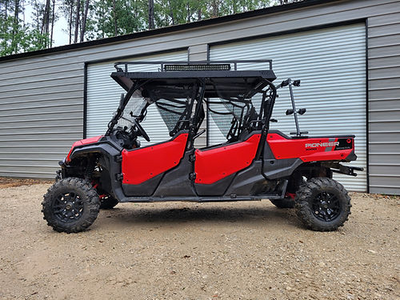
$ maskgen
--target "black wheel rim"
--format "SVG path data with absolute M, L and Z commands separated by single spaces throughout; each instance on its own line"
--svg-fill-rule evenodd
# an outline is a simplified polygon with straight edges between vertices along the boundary
M 316 218 L 322 221 L 328 222 L 332 221 L 337 218 L 340 214 L 341 210 L 341 206 L 340 202 L 338 198 L 335 194 L 327 192 L 322 192 L 317 195 L 313 200 L 312 207 L 313 213 Z
M 53 204 L 53 210 L 55 215 L 60 221 L 65 222 L 72 222 L 78 220 L 82 215 L 84 211 L 84 203 L 81 198 L 77 193 L 71 192 L 63 193 L 58 196 L 55 200 Z

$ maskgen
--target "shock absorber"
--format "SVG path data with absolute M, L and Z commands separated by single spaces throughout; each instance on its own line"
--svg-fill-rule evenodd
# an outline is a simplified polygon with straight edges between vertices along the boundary
M 96 161 L 95 157 L 89 156 L 88 158 L 87 165 L 85 171 L 84 178 L 89 181 L 92 177 L 96 163 Z

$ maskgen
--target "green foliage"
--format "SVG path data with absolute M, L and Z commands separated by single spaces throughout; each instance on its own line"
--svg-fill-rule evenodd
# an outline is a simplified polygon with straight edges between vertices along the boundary
M 69 34 L 69 43 L 117 36 L 146 30 L 150 28 L 149 21 L 154 19 L 154 28 L 158 28 L 203 20 L 262 8 L 280 3 L 284 3 L 302 0 L 193 0 L 57 0 L 59 13 L 63 14 L 68 23 L 67 28 L 61 29 Z M 28 0 L 32 8 L 31 24 L 26 24 L 21 19 L 20 15 L 24 10 L 27 0 L 0 0 L 0 55 L 3 56 L 22 52 L 38 50 L 51 47 L 54 27 L 54 22 L 59 18 L 55 6 L 55 0 Z
M 267 0 L 166 0 L 154 0 L 154 12 L 155 28 L 158 28 L 175 25 L 221 16 L 238 13 L 270 6 L 271 1 Z M 131 33 L 145 30 L 149 28 L 149 0 L 100 0 L 93 3 L 94 19 L 90 28 L 87 28 L 87 38 L 102 38 Z
M 149 0 L 99 0 L 97 1 L 92 1 L 89 10 L 89 14 L 86 26 L 85 36 L 87 40 L 111 37 L 137 32 L 149 29 Z M 237 1 L 233 0 L 154 0 L 154 16 L 155 28 L 165 27 L 175 25 L 231 14 L 262 8 L 270 5 L 270 1 L 252 0 L 241 0 Z M 71 4 L 75 5 L 73 0 L 64 0 L 64 15 L 74 24 L 76 19 L 70 17 L 75 14 L 75 10 L 71 15 Z M 82 8 L 83 0 L 80 0 Z M 71 31 L 69 35 L 74 35 Z
M 90 28 L 87 28 L 87 34 L 92 36 L 95 38 L 102 38 L 116 36 L 144 30 L 147 26 L 146 21 L 147 1 L 139 0 L 100 0 L 93 3 L 94 18 L 91 22 Z
M 24 8 L 18 0 L 14 1 L 0 0 L 0 56 L 3 56 L 44 49 L 49 45 L 49 34 L 43 34 L 38 26 L 33 26 L 30 24 L 26 24 L 21 20 L 20 15 L 24 10 Z
M 8 17 L 7 19 L 2 21 L 0 29 L 0 56 L 3 56 L 32 51 L 44 49 L 49 42 L 49 38 L 48 35 L 41 34 L 39 30 L 30 28 L 26 26 L 19 24 L 15 24 L 12 17 Z

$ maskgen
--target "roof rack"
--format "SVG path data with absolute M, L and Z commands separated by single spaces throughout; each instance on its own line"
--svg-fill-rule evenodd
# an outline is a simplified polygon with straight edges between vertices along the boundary
M 256 64 L 261 65 L 266 67 L 262 70 L 272 70 L 272 60 L 243 60 L 221 61 L 213 61 L 207 60 L 205 61 L 146 61 L 124 62 L 116 62 L 114 66 L 117 72 L 125 72 L 125 73 L 142 71 L 143 69 L 138 70 L 137 66 L 141 65 L 142 67 L 146 65 L 159 65 L 158 72 L 192 71 L 229 71 L 231 70 L 238 71 L 238 69 L 243 70 L 254 70 L 254 68 L 250 68 L 246 69 L 246 65 L 252 64 L 252 65 Z M 261 67 L 259 66 L 256 68 L 258 69 Z
M 202 61 L 190 62 L 160 61 L 146 62 L 142 61 L 132 62 L 119 62 L 115 63 L 116 72 L 112 72 L 111 76 L 121 87 L 127 91 L 136 84 L 142 84 L 146 82 L 159 85 L 181 86 L 186 84 L 192 84 L 200 79 L 204 81 L 208 87 L 207 90 L 211 92 L 206 94 L 210 97 L 214 95 L 211 91 L 214 91 L 214 85 L 223 86 L 232 93 L 236 87 L 241 87 L 245 86 L 245 89 L 259 89 L 276 79 L 276 77 L 272 69 L 272 60 L 241 60 L 239 61 Z M 158 70 L 154 66 L 158 66 Z

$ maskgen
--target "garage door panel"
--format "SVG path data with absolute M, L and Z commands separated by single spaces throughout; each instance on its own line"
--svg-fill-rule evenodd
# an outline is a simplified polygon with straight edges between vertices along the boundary
M 288 78 L 301 79 L 301 87 L 293 89 L 297 108 L 307 108 L 306 114 L 299 117 L 300 126 L 302 131 L 308 131 L 310 136 L 315 135 L 333 135 L 352 134 L 356 135 L 356 151 L 359 159 L 350 165 L 366 168 L 367 149 L 366 144 L 367 137 L 366 132 L 366 63 L 365 24 L 355 24 L 345 26 L 302 32 L 291 34 L 214 46 L 210 48 L 210 60 L 273 59 L 273 69 L 277 77 L 275 85 Z M 286 134 L 295 131 L 293 116 L 286 116 L 285 111 L 291 107 L 288 88 L 278 90 L 279 97 L 274 108 L 273 118 L 278 119 L 279 123 L 271 123 L 271 128 L 280 130 Z M 358 177 L 335 175 L 348 189 L 356 191 L 366 191 L 367 187 L 366 172 L 360 172 Z M 209 140 L 211 144 L 224 142 L 226 140 L 210 117 Z M 246 66 L 241 69 L 259 69 L 265 67 L 260 65 Z

